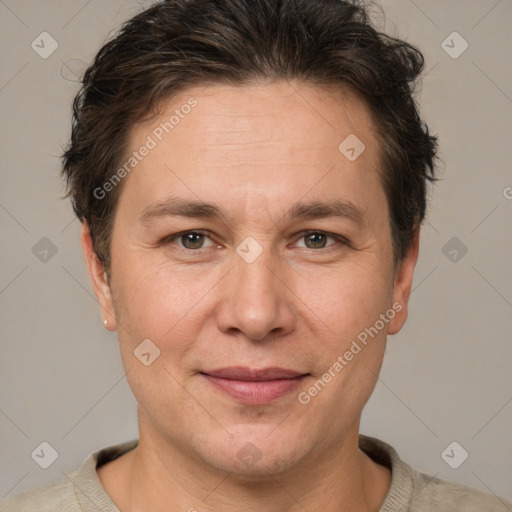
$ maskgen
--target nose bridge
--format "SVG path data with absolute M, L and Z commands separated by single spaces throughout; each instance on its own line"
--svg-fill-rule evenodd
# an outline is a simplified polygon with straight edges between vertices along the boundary
M 270 300 L 275 300 L 274 295 L 276 291 L 275 280 L 277 279 L 275 273 L 271 269 L 276 266 L 276 259 L 271 248 L 261 244 L 252 239 L 241 244 L 237 249 L 237 257 L 235 260 L 234 277 L 243 293 L 254 294 L 265 294 Z
M 261 340 L 274 330 L 286 331 L 292 327 L 294 317 L 290 302 L 284 286 L 279 277 L 279 265 L 276 256 L 270 246 L 256 241 L 253 237 L 248 237 L 237 247 L 233 262 L 233 267 L 228 277 L 230 283 L 227 287 L 219 313 L 219 328 L 225 332 L 234 328 L 243 332 L 252 339 Z

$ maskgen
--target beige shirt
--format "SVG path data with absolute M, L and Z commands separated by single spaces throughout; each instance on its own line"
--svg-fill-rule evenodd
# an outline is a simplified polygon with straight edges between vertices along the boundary
M 465 486 L 436 478 L 420 472 L 401 460 L 394 448 L 380 439 L 359 434 L 359 447 L 376 462 L 390 468 L 392 472 L 391 486 L 379 512 L 512 512 L 512 502 Z M 104 489 L 96 472 L 96 468 L 122 455 L 139 444 L 137 439 L 128 442 L 111 446 L 90 454 L 78 469 L 68 474 L 68 477 L 51 484 L 23 492 L 0 503 L 0 512 L 120 512 Z

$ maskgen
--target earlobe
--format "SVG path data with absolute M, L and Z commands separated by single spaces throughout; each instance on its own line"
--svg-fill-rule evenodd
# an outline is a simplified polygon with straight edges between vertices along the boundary
M 397 313 L 391 321 L 389 325 L 388 334 L 392 335 L 398 333 L 406 322 L 408 314 L 408 302 L 410 297 L 412 286 L 414 271 L 418 257 L 419 249 L 420 227 L 416 226 L 414 233 L 414 238 L 407 254 L 397 269 L 395 277 L 393 293 L 393 303 L 394 308 Z
M 95 295 L 100 306 L 103 319 L 103 323 L 106 329 L 111 330 L 116 330 L 116 322 L 111 292 L 104 266 L 99 260 L 97 255 L 94 250 L 89 228 L 87 224 L 83 221 L 81 233 L 81 240 L 84 259 L 93 288 Z

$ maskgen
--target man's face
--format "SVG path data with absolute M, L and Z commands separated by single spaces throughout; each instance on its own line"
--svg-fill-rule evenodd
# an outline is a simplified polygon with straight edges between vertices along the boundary
M 378 146 L 368 112 L 356 98 L 305 85 L 280 83 L 250 87 L 219 86 L 190 88 L 171 99 L 160 117 L 134 127 L 130 140 L 130 154 L 145 145 L 152 147 L 125 178 L 113 229 L 111 293 L 99 293 L 100 304 L 115 318 L 126 377 L 139 405 L 140 435 L 222 470 L 252 473 L 283 470 L 308 457 L 324 455 L 347 434 L 357 435 L 360 414 L 375 385 L 383 357 L 387 334 L 399 331 L 405 319 L 414 255 L 394 273 L 387 200 L 380 181 Z M 302 377 L 284 382 L 241 382 L 208 376 L 209 372 L 229 367 L 263 368 L 276 367 L 297 371 Z M 213 203 L 224 217 L 208 216 L 212 209 L 202 208 L 200 216 L 169 215 L 171 207 L 184 202 Z M 320 202 L 331 206 L 337 202 L 339 215 L 321 216 L 322 208 L 300 208 Z M 161 127 L 177 110 L 180 114 L 168 134 Z M 192 96 L 197 102 L 193 108 L 182 108 Z

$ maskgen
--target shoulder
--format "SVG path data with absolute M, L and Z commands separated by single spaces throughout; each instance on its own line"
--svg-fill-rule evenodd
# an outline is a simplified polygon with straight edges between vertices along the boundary
M 391 486 L 379 512 L 387 512 L 404 511 L 413 512 L 512 512 L 512 502 L 502 497 L 486 493 L 473 488 L 421 472 L 402 460 L 396 450 L 389 444 L 377 438 L 359 434 L 359 447 L 376 462 L 390 468 L 392 472 Z
M 0 512 L 82 512 L 86 510 L 113 512 L 118 510 L 103 487 L 97 473 L 96 468 L 118 458 L 138 445 L 138 440 L 132 440 L 127 442 L 110 446 L 89 454 L 79 468 L 69 473 L 58 481 L 26 491 L 0 502 Z
M 487 512 L 512 512 L 512 502 L 504 498 L 483 492 L 467 486 L 439 478 L 411 469 L 413 484 L 413 491 L 411 501 L 411 512 L 421 512 L 429 510 L 435 510 L 439 512 L 480 512 L 485 510 Z
M 23 492 L 8 499 L 0 502 L 0 512 L 54 512 L 58 511 L 75 512 L 82 512 L 74 490 L 74 487 L 68 478 L 64 478 L 59 481 Z

